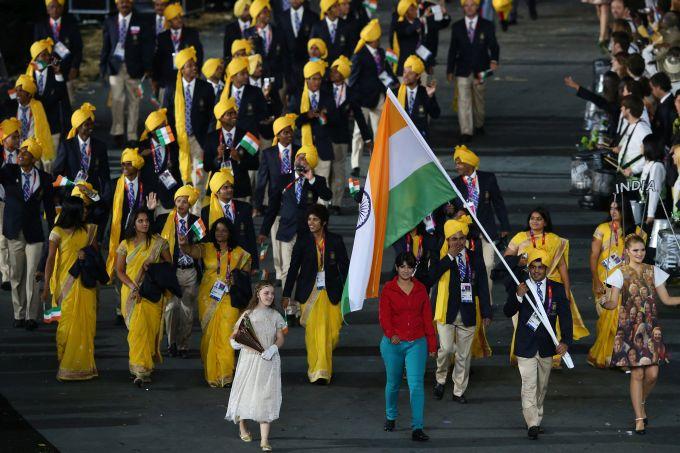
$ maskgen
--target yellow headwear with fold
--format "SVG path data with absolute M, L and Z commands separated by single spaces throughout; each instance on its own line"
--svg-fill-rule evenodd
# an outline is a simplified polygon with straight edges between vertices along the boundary
M 15 83 L 15 88 L 20 88 L 25 91 L 34 96 L 37 90 L 37 87 L 33 78 L 32 75 L 22 74 L 17 79 Z
M 188 198 L 188 202 L 190 205 L 194 205 L 198 199 L 200 192 L 191 185 L 184 185 L 177 190 L 174 195 L 174 200 L 180 197 L 184 196 Z
M 143 157 L 139 155 L 138 148 L 127 148 L 122 152 L 120 161 L 122 165 L 122 163 L 129 162 L 138 170 L 144 166 L 144 161 Z
M 41 144 L 36 138 L 31 137 L 21 142 L 20 149 L 26 148 L 29 153 L 38 161 L 41 159 L 43 151 Z
M 440 278 L 437 284 L 437 292 L 434 317 L 434 321 L 445 324 L 448 305 L 450 276 L 450 272 L 448 269 Z M 466 237 L 469 232 L 469 226 L 472 222 L 469 216 L 465 215 L 457 219 L 447 220 L 444 226 L 444 235 L 445 239 L 440 250 L 440 259 L 444 257 L 448 252 L 448 244 L 446 240 L 457 233 L 462 232 Z
M 202 67 L 202 74 L 208 79 L 214 76 L 222 61 L 221 59 L 217 58 L 208 58 L 204 63 Z
M 251 4 L 250 0 L 238 0 L 234 3 L 234 7 L 233 11 L 234 15 L 236 18 L 240 18 Z
M 167 217 L 161 233 L 161 235 L 168 243 L 170 250 L 174 250 L 175 246 L 177 210 L 176 207 L 170 211 Z M 192 206 L 197 201 L 200 194 L 199 191 L 190 185 L 184 185 L 177 190 L 174 195 L 174 201 L 181 197 L 187 197 L 189 205 Z M 191 225 L 187 225 L 187 229 L 191 227 Z
M 262 61 L 262 56 L 259 54 L 253 54 L 248 57 L 248 71 L 251 76 L 254 74 L 257 68 L 258 64 L 261 64 L 263 60 Z
M 331 68 L 336 68 L 339 73 L 346 79 L 350 76 L 351 72 L 351 67 L 352 63 L 346 56 L 342 55 L 332 63 Z
M 179 51 L 176 55 L 175 62 L 178 69 L 177 74 L 174 101 L 174 112 L 177 135 L 177 141 L 179 148 L 179 163 L 181 176 L 183 181 L 189 181 L 191 177 L 192 167 L 189 139 L 186 129 L 185 110 L 185 101 L 182 77 L 182 69 L 187 62 L 192 60 L 197 62 L 196 49 L 192 46 Z
M 248 57 L 235 57 L 228 63 L 225 78 L 225 87 L 222 92 L 221 97 L 231 97 L 231 83 L 233 76 L 239 73 L 244 70 L 247 70 L 249 66 L 249 62 Z
M 269 0 L 256 0 L 249 6 L 249 11 L 251 18 L 251 26 L 255 26 L 258 16 L 265 8 L 271 10 L 272 9 Z
M 372 19 L 368 24 L 364 26 L 360 33 L 360 38 L 354 50 L 354 54 L 355 53 L 359 52 L 364 46 L 367 42 L 371 42 L 380 39 L 381 35 L 381 28 L 378 19 Z
M 246 55 L 252 54 L 252 47 L 251 42 L 247 39 L 237 39 L 232 42 L 231 49 L 231 55 L 234 56 L 237 52 L 241 51 L 245 51 Z
M 95 120 L 95 116 L 93 112 L 97 110 L 91 103 L 86 102 L 81 105 L 81 107 L 74 112 L 71 117 L 71 123 L 72 127 L 69 132 L 67 138 L 70 139 L 74 137 L 77 132 L 77 128 L 87 121 L 88 119 Z
M 541 260 L 542 264 L 548 268 L 550 267 L 551 263 L 551 258 L 546 250 L 532 247 L 527 251 L 527 263 L 528 265 L 532 263 L 537 260 Z
M 166 124 L 167 124 L 167 108 L 162 108 L 157 110 L 150 113 L 147 117 L 145 121 L 145 129 L 140 137 L 140 141 L 147 140 L 149 133 L 153 131 Z
M 328 55 L 327 45 L 323 39 L 319 38 L 312 38 L 308 40 L 307 47 L 308 53 L 312 47 L 316 47 L 319 49 L 322 59 L 326 59 Z
M 295 122 L 297 118 L 297 115 L 293 113 L 289 113 L 278 118 L 274 121 L 273 126 L 273 130 L 274 136 L 272 144 L 274 146 L 278 144 L 278 134 L 284 129 L 289 126 L 295 130 Z
M 175 18 L 179 16 L 183 16 L 184 12 L 182 6 L 178 3 L 171 3 L 165 7 L 164 12 L 163 10 L 163 15 L 166 21 L 166 28 L 169 28 L 169 24 L 168 22 Z
M 460 0 L 461 7 L 462 6 L 464 6 L 467 1 L 470 1 L 468 0 Z M 481 2 L 481 0 L 471 0 L 477 5 L 479 5 Z
M 493 0 L 492 3 L 494 9 L 500 16 L 502 21 L 508 19 L 510 12 L 512 8 L 512 0 Z
M 398 21 L 403 21 L 405 17 L 405 15 L 408 10 L 410 6 L 415 6 L 417 9 L 417 4 L 416 0 L 400 0 L 397 6 Z
M 235 100 L 233 97 L 225 98 L 223 97 L 214 107 L 213 112 L 216 119 L 216 130 L 221 128 L 220 118 L 226 113 L 231 110 L 239 111 Z
M 21 130 L 21 122 L 16 118 L 12 117 L 4 120 L 0 124 L 0 146 L 2 141 L 10 135 Z
M 416 73 L 420 75 L 424 72 L 425 68 L 424 64 L 420 58 L 416 55 L 411 55 L 405 60 L 404 65 L 404 69 L 409 68 Z M 401 83 L 398 93 L 398 100 L 400 104 L 404 107 L 406 107 L 406 101 L 407 87 L 405 83 Z
M 337 3 L 338 3 L 338 0 L 321 0 L 320 3 L 320 17 L 323 21 L 327 12 L 331 7 Z
M 71 196 L 78 197 L 82 199 L 85 205 L 91 204 L 94 200 L 90 197 L 95 197 L 98 193 L 93 187 L 91 183 L 85 181 L 79 180 L 80 181 L 75 181 L 75 185 L 71 192 Z
M 34 135 L 42 146 L 42 155 L 44 160 L 48 161 L 54 158 L 55 151 L 53 147 L 52 136 L 51 130 L 48 122 L 44 108 L 42 103 L 34 98 L 29 101 L 29 106 L 34 124 Z M 15 88 L 20 88 L 33 96 L 36 92 L 37 88 L 32 75 L 21 74 L 18 78 L 15 84 Z
M 209 222 L 208 229 L 212 226 L 214 222 L 220 218 L 224 217 L 224 212 L 218 198 L 217 193 L 225 184 L 229 184 L 233 186 L 234 182 L 234 176 L 231 170 L 223 167 L 220 171 L 214 173 L 209 182 L 209 187 L 211 191 L 209 213 Z
M 463 163 L 473 166 L 475 168 L 479 167 L 480 160 L 478 156 L 468 148 L 465 145 L 455 146 L 454 157 L 455 162 L 458 158 Z
M 301 155 L 304 155 L 306 161 L 312 170 L 317 167 L 318 161 L 318 151 L 314 145 L 304 145 L 295 153 L 295 158 Z
M 53 2 L 51 1 L 56 1 L 58 3 L 62 6 L 64 6 L 65 2 L 65 0 L 45 0 L 45 5 L 48 6 Z
M 54 45 L 54 41 L 49 37 L 44 39 L 36 41 L 31 45 L 30 50 L 31 58 L 33 62 L 38 56 L 41 53 L 45 50 L 51 53 Z
M 323 77 L 325 73 L 326 63 L 321 61 L 310 61 L 305 64 L 303 71 L 304 79 L 308 79 L 317 74 Z M 309 111 L 311 107 L 307 83 L 305 80 L 300 103 L 300 114 L 303 114 Z M 310 124 L 304 124 L 301 128 L 301 139 L 302 145 L 313 145 L 312 129 Z

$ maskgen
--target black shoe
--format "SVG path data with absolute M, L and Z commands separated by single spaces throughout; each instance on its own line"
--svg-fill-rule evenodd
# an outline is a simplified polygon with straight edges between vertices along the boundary
M 472 136 L 468 134 L 461 134 L 459 140 L 460 143 L 463 144 L 467 144 L 471 142 L 472 138 Z
M 38 323 L 34 320 L 28 320 L 27 322 L 26 320 L 25 326 L 26 330 L 31 331 L 32 331 L 38 328 Z
M 537 20 L 538 16 L 537 11 L 535 10 L 530 10 L 530 16 L 531 20 Z
M 516 18 L 512 18 L 508 21 L 508 25 L 517 25 L 517 20 Z
M 282 280 L 280 279 L 276 279 L 275 282 L 275 287 L 282 287 Z
M 189 351 L 185 349 L 181 350 L 179 350 L 179 356 L 184 359 L 190 358 L 189 357 Z
M 392 432 L 395 428 L 395 420 L 392 420 L 386 419 L 384 426 L 384 431 Z
M 648 419 L 646 416 L 643 420 L 644 426 L 647 426 L 648 424 Z
M 443 384 L 436 383 L 433 390 L 433 394 L 435 398 L 435 399 L 440 400 L 443 398 L 445 388 Z
M 113 138 L 114 143 L 117 148 L 122 148 L 125 143 L 125 136 L 123 135 L 114 135 Z
M 474 135 L 478 136 L 482 136 L 485 135 L 485 130 L 483 126 L 474 129 Z
M 116 314 L 116 319 L 115 321 L 116 325 L 123 325 L 125 324 L 125 320 L 123 316 L 119 314 L 117 316 Z
M 24 320 L 15 319 L 13 322 L 13 327 L 16 328 L 24 328 L 26 324 Z
M 505 20 L 501 20 L 503 21 L 500 21 L 502 31 L 507 33 L 509 22 Z
M 466 398 L 463 395 L 459 396 L 453 395 L 451 400 L 459 403 L 462 404 L 467 404 L 468 402 Z
M 175 342 L 168 347 L 167 352 L 168 356 L 172 357 L 176 357 L 178 355 L 178 351 Z
M 417 429 L 412 431 L 412 440 L 421 442 L 429 440 L 429 436 L 428 436 L 424 433 L 422 429 Z
M 537 426 L 533 426 L 528 429 L 528 437 L 532 440 L 536 440 L 538 437 L 540 428 Z
M 11 286 L 10 282 L 4 281 L 0 286 L 1 289 L 5 291 L 11 291 Z
M 351 176 L 356 178 L 360 177 L 360 168 L 358 167 L 354 167 L 351 172 Z

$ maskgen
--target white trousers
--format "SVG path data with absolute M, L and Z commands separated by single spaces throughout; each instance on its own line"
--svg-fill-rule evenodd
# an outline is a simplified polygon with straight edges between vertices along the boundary
M 141 80 L 131 78 L 128 73 L 125 64 L 123 63 L 118 74 L 109 76 L 111 103 L 112 124 L 110 132 L 113 136 L 125 134 L 125 104 L 127 98 L 127 140 L 138 140 L 138 124 L 140 100 L 137 96 L 136 91 Z
M 463 396 L 468 384 L 471 358 L 470 353 L 476 327 L 475 325 L 468 327 L 464 326 L 459 315 L 453 324 L 445 324 L 437 323 L 437 328 L 440 344 L 437 356 L 437 362 L 436 379 L 437 383 L 444 385 L 446 382 L 451 360 L 451 355 L 455 353 L 453 372 L 452 370 L 453 390 L 454 396 Z
M 522 408 L 527 427 L 540 426 L 542 421 L 543 413 L 543 403 L 546 395 L 552 364 L 552 357 L 541 358 L 538 353 L 532 358 L 517 357 L 518 367 L 522 381 L 521 394 Z
M 39 294 L 39 286 L 35 279 L 41 255 L 43 243 L 41 242 L 30 244 L 26 242 L 22 232 L 16 240 L 9 239 L 8 241 L 10 268 L 10 278 L 12 299 L 14 311 L 14 318 L 17 320 L 33 320 L 37 321 L 41 318 Z
M 364 141 L 362 137 L 358 126 L 355 121 L 353 132 L 352 143 L 351 164 L 353 168 L 359 168 L 361 164 L 359 164 L 361 153 L 364 147 Z M 380 100 L 376 107 L 372 109 L 362 107 L 361 109 L 365 119 L 369 124 L 375 137 L 384 103 L 384 96 L 381 96 Z

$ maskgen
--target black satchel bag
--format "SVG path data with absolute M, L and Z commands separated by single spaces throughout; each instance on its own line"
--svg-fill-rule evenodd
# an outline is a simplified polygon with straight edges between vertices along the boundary
M 231 273 L 232 284 L 230 288 L 231 303 L 232 307 L 239 309 L 243 309 L 247 307 L 252 297 L 252 292 L 250 275 L 249 273 L 239 269 L 234 269 Z

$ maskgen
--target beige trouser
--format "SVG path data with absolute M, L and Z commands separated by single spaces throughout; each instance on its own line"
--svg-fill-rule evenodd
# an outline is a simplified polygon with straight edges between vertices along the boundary
M 270 234 L 272 243 L 272 251 L 276 277 L 276 279 L 282 280 L 282 284 L 285 284 L 289 268 L 292 255 L 292 251 L 296 241 L 296 236 L 289 242 L 287 242 L 276 240 L 276 236 L 278 231 L 280 220 L 280 216 L 277 216 L 272 226 Z
M 125 105 L 126 97 L 128 102 L 127 115 L 127 140 L 138 140 L 138 124 L 140 100 L 137 96 L 136 91 L 140 83 L 140 79 L 133 79 L 128 75 L 125 64 L 123 63 L 117 75 L 113 75 L 109 76 L 109 81 L 111 93 L 111 104 L 112 124 L 110 133 L 115 136 L 125 134 Z
M 191 211 L 193 214 L 200 217 L 202 206 L 202 200 L 204 199 L 206 191 L 207 176 L 207 172 L 202 168 L 204 153 L 199 143 L 194 135 L 188 136 L 192 163 L 192 168 L 191 177 L 193 186 L 199 190 L 200 194 L 197 202 L 192 206 Z
M 489 293 L 489 300 L 491 305 L 493 305 L 493 297 L 492 286 L 493 282 L 491 279 L 491 271 L 493 270 L 495 262 L 495 254 L 494 249 L 492 244 L 486 241 L 486 239 L 481 239 L 483 257 L 485 265 L 487 276 L 488 285 Z
M 4 201 L 0 201 L 0 276 L 3 282 L 10 282 L 10 266 L 9 255 L 8 242 L 2 233 L 2 227 L 4 219 L 4 211 L 5 205 Z
M 53 148 L 55 157 L 58 151 L 60 140 L 61 133 L 51 134 Z M 42 169 L 49 174 L 52 174 L 52 170 L 53 160 L 41 159 L 40 161 L 42 165 Z
M 332 164 L 333 162 L 329 160 L 319 160 L 317 165 L 314 171 L 315 174 L 321 176 L 325 179 L 327 184 L 330 184 L 330 179 Z M 319 198 L 318 203 L 326 206 L 330 206 L 330 201 L 326 201 Z
M 197 273 L 194 267 L 189 269 L 176 269 L 176 276 L 182 290 L 182 298 L 172 296 L 165 308 L 165 323 L 168 340 L 168 345 L 176 344 L 179 350 L 188 350 L 193 323 L 194 314 L 197 292 Z
M 348 146 L 348 144 L 340 143 L 333 143 L 334 161 L 333 159 L 331 173 L 332 180 L 328 180 L 333 194 L 331 202 L 331 206 L 341 207 L 346 183 L 346 161 Z
M 26 242 L 22 232 L 16 240 L 8 239 L 11 291 L 14 310 L 14 318 L 18 320 L 38 320 L 41 316 L 40 310 L 39 287 L 35 279 L 35 275 L 37 271 L 41 255 L 43 243 L 41 242 L 30 244 Z
M 475 83 L 475 78 L 472 74 L 467 77 L 456 77 L 456 81 L 458 93 L 458 119 L 461 134 L 469 135 L 473 135 L 474 128 L 483 127 L 485 114 L 484 105 L 485 84 Z
M 360 168 L 360 156 L 364 146 L 364 141 L 358 126 L 355 121 L 353 132 L 352 143 L 351 164 L 352 168 Z M 361 109 L 365 119 L 369 124 L 373 132 L 374 138 L 375 136 L 383 107 L 385 98 L 381 96 L 380 100 L 375 108 L 371 109 L 363 107 Z
M 539 426 L 541 425 L 543 414 L 543 403 L 546 395 L 552 363 L 552 357 L 547 357 L 543 358 L 538 353 L 532 358 L 517 357 L 518 366 L 522 381 L 521 396 L 523 415 L 528 427 Z
M 67 80 L 66 82 L 66 86 L 67 92 L 71 105 L 75 105 L 76 104 L 75 97 L 75 79 L 73 80 Z M 68 74 L 67 77 L 68 79 Z
M 467 388 L 468 383 L 471 358 L 470 352 L 476 327 L 474 325 L 469 327 L 464 326 L 462 322 L 459 314 L 453 324 L 445 324 L 437 323 L 437 330 L 440 342 L 440 346 L 437 356 L 437 362 L 436 379 L 437 383 L 444 385 L 446 382 L 452 354 L 455 354 L 452 376 L 453 384 L 453 394 L 456 396 L 462 396 Z

